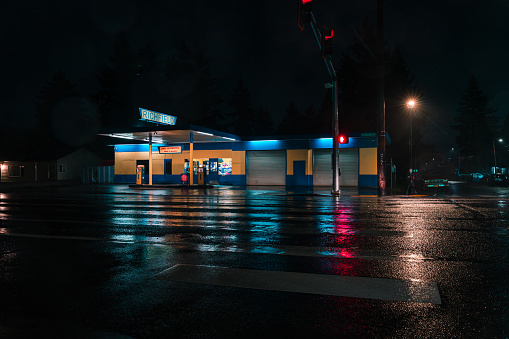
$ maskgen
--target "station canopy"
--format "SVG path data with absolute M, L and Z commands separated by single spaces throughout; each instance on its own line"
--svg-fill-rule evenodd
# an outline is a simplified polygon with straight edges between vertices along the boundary
M 193 135 L 193 143 L 235 142 L 242 141 L 239 136 L 202 127 L 196 125 L 190 124 L 183 126 L 173 126 L 159 125 L 140 127 L 136 127 L 129 131 L 114 131 L 102 133 L 98 135 L 118 139 L 115 143 L 147 143 L 149 140 L 149 135 L 152 134 L 152 144 L 176 144 L 189 143 L 191 132 Z

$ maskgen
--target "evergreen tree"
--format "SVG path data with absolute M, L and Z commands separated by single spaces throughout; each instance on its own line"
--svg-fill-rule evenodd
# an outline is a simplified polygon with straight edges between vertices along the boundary
M 332 89 L 327 89 L 324 94 L 317 115 L 312 133 L 323 134 L 327 134 L 332 135 L 333 128 L 332 123 Z M 340 131 L 344 131 L 342 118 L 345 116 L 341 110 L 339 113 L 339 127 Z
M 216 129 L 218 126 L 218 121 L 220 109 L 220 106 L 223 100 L 218 93 L 218 88 L 216 80 L 212 75 L 210 68 L 210 63 L 201 49 L 196 49 L 193 55 L 194 62 L 196 67 L 196 77 L 193 89 L 194 95 L 198 103 L 196 123 L 200 123 L 210 128 Z
M 501 135 L 503 139 L 505 142 L 509 142 L 509 111 L 505 118 L 504 123 L 501 130 Z
M 501 152 L 497 153 L 497 167 L 500 158 L 500 166 L 503 167 L 509 167 L 509 117 L 509 113 L 508 113 L 505 118 L 504 123 L 502 127 L 500 135 L 502 140 L 502 146 L 504 147 L 499 147 L 503 150 Z
M 377 66 L 375 57 L 373 53 L 376 45 L 376 36 L 367 19 L 365 19 L 359 32 L 357 40 L 351 46 L 349 54 L 342 55 L 340 59 L 340 67 L 338 73 L 338 84 L 340 89 L 339 96 L 341 104 L 340 110 L 341 114 L 340 119 L 341 130 L 347 132 L 371 132 L 376 131 L 377 113 L 377 82 L 376 78 L 377 74 Z
M 194 94 L 194 90 L 196 81 L 196 68 L 193 62 L 193 53 L 187 44 L 182 43 L 178 49 L 174 51 L 166 60 L 162 67 L 163 81 L 163 92 L 168 97 L 167 102 L 163 106 L 166 112 L 174 112 L 174 115 L 189 121 L 193 120 L 197 115 L 198 107 L 198 103 Z
M 80 96 L 76 89 L 76 85 L 70 82 L 61 71 L 56 73 L 47 86 L 42 89 L 40 94 L 36 98 L 36 106 L 38 122 L 36 133 L 37 146 L 41 154 L 45 150 L 68 146 L 82 146 L 94 140 L 99 130 L 99 117 L 95 106 L 87 99 Z
M 64 104 L 66 100 L 79 97 L 75 84 L 71 83 L 66 77 L 62 71 L 58 71 L 52 78 L 46 86 L 42 88 L 40 94 L 36 96 L 36 113 L 37 125 L 34 139 L 38 141 L 35 144 L 38 153 L 40 154 L 46 150 L 57 147 L 59 143 L 57 136 L 59 124 L 58 107 Z M 71 117 L 74 112 L 67 112 Z
M 461 156 L 464 157 L 471 157 L 472 161 L 464 164 L 464 168 L 471 171 L 477 171 L 488 172 L 494 161 L 493 156 L 493 142 L 498 134 L 498 118 L 494 116 L 495 110 L 489 107 L 488 103 L 488 99 L 480 89 L 476 78 L 472 76 L 467 89 L 461 97 L 457 110 L 458 114 L 454 119 L 455 123 L 451 127 L 458 131 L 457 142 Z
M 296 135 L 306 133 L 310 133 L 307 131 L 303 131 L 307 128 L 303 123 L 304 116 L 298 109 L 294 101 L 293 101 L 286 107 L 286 112 L 281 122 L 278 127 L 277 133 L 284 135 Z
M 262 136 L 271 136 L 274 132 L 274 122 L 267 108 L 259 107 L 255 113 L 255 118 L 253 122 L 253 135 Z
M 161 100 L 160 85 L 161 81 L 160 72 L 160 68 L 156 58 L 156 54 L 150 45 L 146 44 L 135 53 L 133 62 L 136 67 L 135 72 L 135 77 L 133 77 L 131 94 L 133 105 L 139 107 L 148 108 L 161 107 Z M 140 122 L 139 125 L 150 124 L 148 123 Z M 136 110 L 131 114 L 136 115 Z
M 339 113 L 339 128 L 341 132 L 349 133 L 356 132 L 377 132 L 378 105 L 377 96 L 377 71 L 376 46 L 376 34 L 366 18 L 357 34 L 357 38 L 351 46 L 349 52 L 341 56 L 338 71 L 339 98 L 340 102 Z M 403 58 L 398 48 L 389 49 L 385 45 L 385 109 L 386 129 L 391 139 L 391 144 L 387 146 L 387 160 L 392 159 L 399 169 L 398 173 L 403 173 L 409 164 L 409 113 L 405 108 L 405 102 L 409 93 L 414 93 L 418 90 L 412 87 L 412 80 Z M 414 151 L 420 147 L 422 134 L 416 130 L 425 128 L 427 120 L 424 111 L 419 110 L 419 115 L 415 116 L 413 121 L 414 131 Z M 320 116 L 327 119 L 328 134 L 331 130 L 331 120 L 329 106 Z M 331 102 L 329 98 L 325 98 L 327 103 Z
M 386 128 L 395 147 L 391 147 L 393 156 L 397 157 L 401 156 L 402 147 L 396 147 L 404 143 L 408 140 L 409 132 L 409 128 L 401 128 L 408 124 L 402 122 L 409 120 L 409 113 L 406 107 L 407 96 L 411 93 L 418 98 L 418 89 L 412 86 L 413 78 L 411 77 L 405 62 L 397 46 L 393 51 L 388 54 L 386 58 L 387 62 L 385 66 L 386 73 L 385 82 L 386 122 Z M 414 119 L 417 130 L 426 126 L 426 120 L 430 113 L 423 109 L 423 105 L 419 104 L 419 110 Z M 416 139 L 418 145 L 421 141 L 419 135 Z
M 241 77 L 234 87 L 229 97 L 228 104 L 232 109 L 230 113 L 224 117 L 223 123 L 228 131 L 241 136 L 254 135 L 255 133 L 253 121 L 255 119 L 253 107 L 250 94 Z
M 210 69 L 210 63 L 202 49 L 198 48 L 192 49 L 183 43 L 178 50 L 173 53 L 167 58 L 162 66 L 162 72 L 163 78 L 160 87 L 165 94 L 167 101 L 164 106 L 167 110 L 194 123 L 211 128 L 217 128 L 220 117 L 220 106 L 223 100 L 219 94 L 216 79 L 214 78 Z
M 116 37 L 112 54 L 109 59 L 109 64 L 102 68 L 97 77 L 100 86 L 99 90 L 91 95 L 92 100 L 96 103 L 101 113 L 105 130 L 128 128 L 150 124 L 146 122 L 139 121 L 138 108 L 142 107 L 173 115 L 190 122 L 203 125 L 210 128 L 217 128 L 217 118 L 220 113 L 220 106 L 223 100 L 218 93 L 217 83 L 210 70 L 210 64 L 203 51 L 199 48 L 190 48 L 187 44 L 183 43 L 164 59 L 160 59 L 150 45 L 146 44 L 136 52 L 132 51 L 125 32 L 121 32 Z
M 304 134 L 315 134 L 320 132 L 318 132 L 320 125 L 319 127 L 318 117 L 318 113 L 315 109 L 313 104 L 312 104 L 306 108 L 303 115 L 302 120 L 302 124 L 305 125 L 301 132 Z
M 138 73 L 134 56 L 129 45 L 125 31 L 117 34 L 114 45 L 113 54 L 109 57 L 110 65 L 106 66 L 101 69 L 97 78 L 100 88 L 97 92 L 91 95 L 91 97 L 98 107 L 102 117 L 104 128 L 109 129 L 132 127 L 136 126 L 138 122 L 136 103 L 132 101 L 133 97 L 132 87 Z

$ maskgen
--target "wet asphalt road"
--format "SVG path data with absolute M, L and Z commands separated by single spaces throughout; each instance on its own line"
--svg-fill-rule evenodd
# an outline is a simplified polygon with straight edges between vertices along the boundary
M 0 193 L 0 338 L 245 338 L 334 337 L 397 338 L 420 337 L 447 338 L 509 338 L 509 189 L 454 184 L 449 193 L 431 193 L 425 196 L 396 195 L 377 198 L 371 191 L 342 188 L 342 197 L 334 198 L 326 191 L 290 191 L 261 188 L 247 190 L 223 187 L 206 190 L 159 189 L 134 189 L 124 185 L 87 186 L 29 189 Z

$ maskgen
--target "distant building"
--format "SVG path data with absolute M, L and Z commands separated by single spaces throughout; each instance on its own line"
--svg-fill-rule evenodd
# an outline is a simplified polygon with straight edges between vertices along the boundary
M 20 159 L 1 161 L 0 182 L 11 183 L 26 183 L 45 182 L 70 180 L 81 181 L 83 169 L 87 167 L 92 167 L 101 166 L 101 158 L 85 148 L 80 148 L 73 151 L 62 151 L 63 154 L 50 154 L 41 156 L 39 160 L 29 159 Z

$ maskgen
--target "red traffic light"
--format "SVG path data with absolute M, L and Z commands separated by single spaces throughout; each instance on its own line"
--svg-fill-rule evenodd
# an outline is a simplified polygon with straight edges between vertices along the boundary
M 339 145 L 340 144 L 348 144 L 349 142 L 349 137 L 345 135 L 340 135 L 338 138 Z
M 325 26 L 325 24 L 322 28 L 321 35 L 321 53 L 323 58 L 326 59 L 327 57 L 332 55 L 333 37 L 333 30 L 327 30 Z
M 298 0 L 298 24 L 302 31 L 304 29 L 304 25 L 305 23 L 309 23 L 311 21 L 312 1 L 313 0 Z

